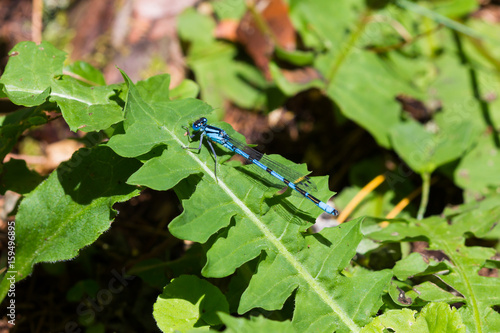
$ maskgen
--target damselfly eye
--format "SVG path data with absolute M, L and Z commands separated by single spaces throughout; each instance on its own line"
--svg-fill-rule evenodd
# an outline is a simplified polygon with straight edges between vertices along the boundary
M 192 126 L 193 128 L 193 130 L 197 131 L 201 129 L 201 127 L 205 126 L 207 123 L 207 119 L 203 117 L 194 122 Z

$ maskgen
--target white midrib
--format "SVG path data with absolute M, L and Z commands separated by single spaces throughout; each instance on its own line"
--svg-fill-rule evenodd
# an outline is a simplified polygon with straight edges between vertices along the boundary
M 37 89 L 29 89 L 23 88 L 21 89 L 16 86 L 10 85 L 5 85 L 5 88 L 10 92 L 19 92 L 35 94 L 40 94 L 44 91 L 43 90 Z M 87 105 L 91 105 L 94 104 L 86 100 L 73 97 L 75 96 L 63 94 L 55 92 L 52 90 L 50 94 L 51 97 L 58 97 L 80 102 Z
M 270 230 L 260 220 L 233 192 L 221 179 L 216 179 L 212 170 L 198 158 L 196 154 L 188 153 L 191 157 L 221 188 L 241 209 L 245 214 L 259 229 L 265 236 L 267 240 L 275 246 L 280 254 L 284 256 L 286 259 L 297 271 L 311 287 L 311 289 L 315 290 L 320 297 L 340 318 L 349 329 L 353 332 L 358 332 L 360 329 L 336 302 L 330 298 L 327 292 L 309 272 L 286 248 Z M 164 128 L 179 145 L 184 146 L 184 143 L 171 131 L 164 127 Z

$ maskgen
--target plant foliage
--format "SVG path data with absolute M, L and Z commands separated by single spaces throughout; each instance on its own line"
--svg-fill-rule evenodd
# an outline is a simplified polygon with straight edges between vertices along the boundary
M 396 332 L 494 332 L 500 325 L 499 279 L 483 272 L 499 268 L 495 248 L 470 244 L 482 240 L 498 241 L 500 235 L 499 152 L 500 101 L 483 99 L 490 91 L 498 91 L 500 66 L 487 55 L 500 49 L 487 37 L 478 49 L 477 36 L 500 30 L 475 20 L 461 24 L 454 20 L 476 9 L 476 1 L 444 1 L 424 7 L 409 1 L 289 1 L 289 16 L 303 44 L 303 50 L 289 51 L 277 46 L 268 66 L 270 79 L 258 67 L 238 55 L 241 51 L 234 43 L 214 38 L 218 18 L 242 19 L 246 6 L 231 0 L 214 1 L 214 17 L 190 8 L 179 17 L 179 36 L 186 44 L 186 60 L 197 81 L 186 80 L 170 91 L 170 75 L 162 74 L 134 83 L 122 70 L 123 84 L 106 85 L 102 74 L 84 61 L 64 66 L 65 54 L 48 43 L 22 42 L 15 46 L 0 81 L 1 95 L 22 108 L 0 118 L 0 157 L 6 158 L 26 131 L 46 124 L 59 112 L 71 130 L 87 132 L 87 144 L 45 178 L 27 167 L 24 161 L 13 159 L 0 165 L 0 194 L 13 191 L 24 195 L 16 210 L 15 282 L 28 278 L 37 263 L 71 260 L 108 229 L 117 213 L 112 205 L 137 197 L 146 188 L 162 191 L 173 190 L 181 202 L 182 212 L 167 225 L 170 233 L 177 238 L 203 244 L 204 267 L 194 275 L 181 263 L 177 276 L 165 285 L 163 276 L 153 281 L 163 287 L 151 313 L 163 332 L 215 329 L 238 332 L 272 331 L 277 332 L 378 332 L 389 329 Z M 271 110 L 293 95 L 311 88 L 319 89 L 335 104 L 338 119 L 353 121 L 368 132 L 380 148 L 390 150 L 423 181 L 423 199 L 416 219 L 410 212 L 385 226 L 383 215 L 396 205 L 391 200 L 400 193 L 393 185 L 383 197 L 368 197 L 358 210 L 372 217 L 357 217 L 344 224 L 312 234 L 308 229 L 321 211 L 307 199 L 281 191 L 255 165 L 242 165 L 222 146 L 214 146 L 218 159 L 216 177 L 211 149 L 205 141 L 200 152 L 184 149 L 199 145 L 199 135 L 189 139 L 183 127 L 202 117 L 242 141 L 246 139 L 220 119 L 227 100 L 241 108 Z M 431 178 L 437 172 L 463 191 L 465 204 L 444 210 L 441 215 L 424 216 Z M 428 105 L 439 99 L 439 107 L 428 111 L 431 121 L 424 125 L 403 111 L 396 97 L 409 95 Z M 307 82 L 291 82 L 284 73 L 284 63 L 298 67 L 311 67 L 320 75 Z M 328 177 L 312 177 L 319 187 L 317 197 L 325 201 L 334 194 L 328 190 Z M 429 245 L 424 252 L 405 253 L 409 242 L 424 241 Z M 336 202 L 340 208 L 357 189 L 354 185 L 340 193 Z M 7 269 L 0 284 L 0 298 L 5 299 L 10 287 Z M 278 156 L 272 158 L 305 174 L 308 169 Z M 217 284 L 223 277 L 231 280 L 227 287 Z M 370 173 L 383 163 L 370 163 Z M 350 175 L 357 184 L 356 165 Z M 143 271 L 141 278 L 154 280 Z M 155 270 L 137 265 L 134 269 Z

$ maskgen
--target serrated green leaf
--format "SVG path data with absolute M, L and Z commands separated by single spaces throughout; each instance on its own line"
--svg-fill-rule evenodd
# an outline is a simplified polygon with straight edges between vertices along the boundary
M 210 326 L 218 325 L 222 323 L 215 312 L 229 312 L 229 307 L 227 301 L 221 291 L 207 281 L 192 275 L 184 275 L 174 279 L 166 286 L 154 305 L 153 314 L 159 328 L 164 332 L 185 331 L 192 328 L 207 328 Z
M 188 141 L 181 126 L 189 123 L 208 113 L 211 107 L 198 100 L 158 101 L 146 101 L 132 82 L 124 75 L 128 88 L 124 134 L 112 137 L 108 145 L 124 156 L 142 156 L 147 159 L 143 167 L 127 181 L 132 184 L 143 185 L 162 190 L 173 187 L 183 201 L 184 212 L 169 225 L 170 232 L 177 237 L 205 243 L 212 236 L 213 244 L 207 252 L 207 263 L 202 272 L 205 276 L 222 277 L 232 273 L 240 266 L 266 252 L 259 265 L 259 272 L 251 281 L 241 300 L 239 311 L 244 312 L 258 306 L 270 310 L 279 308 L 297 287 L 297 304 L 294 325 L 304 331 L 336 329 L 340 331 L 355 330 L 375 313 L 382 303 L 380 297 L 391 276 L 391 272 L 364 273 L 346 279 L 338 274 L 349 262 L 362 236 L 359 229 L 360 219 L 335 229 L 326 230 L 320 235 L 303 236 L 300 231 L 304 229 L 303 219 L 312 220 L 307 212 L 318 208 L 308 200 L 302 197 L 267 196 L 269 185 L 262 171 L 258 171 L 254 165 L 234 167 L 234 163 L 217 164 L 217 180 L 214 173 L 214 160 L 208 146 L 203 146 L 199 153 L 185 150 L 181 147 Z M 161 143 L 166 147 L 160 156 L 142 155 Z M 216 144 L 215 149 L 220 161 L 231 155 Z M 215 124 L 236 137 L 237 133 L 225 124 Z M 327 194 L 324 177 L 319 185 L 320 193 Z
M 429 249 L 443 251 L 449 260 L 442 261 L 447 265 L 446 274 L 439 274 L 439 279 L 463 296 L 466 304 L 459 310 L 469 331 L 491 331 L 498 321 L 500 316 L 491 308 L 500 302 L 500 297 L 490 291 L 500 288 L 500 280 L 481 276 L 477 272 L 495 252 L 492 248 L 470 247 L 465 246 L 465 235 L 469 233 L 483 233 L 491 228 L 500 218 L 500 206 L 484 210 L 480 213 L 472 212 L 465 213 L 463 217 L 455 216 L 451 224 L 446 219 L 438 217 L 431 217 L 424 220 L 410 220 L 406 223 L 393 221 L 387 228 L 370 234 L 371 238 L 384 241 L 425 238 L 429 243 Z
M 427 281 L 423 283 L 413 287 L 413 290 L 417 293 L 419 298 L 426 301 L 435 302 L 445 302 L 449 304 L 460 303 L 464 303 L 465 301 L 463 297 L 456 296 L 449 292 L 442 289 L 435 284 Z
M 70 259 L 76 256 L 81 248 L 94 242 L 104 231 L 108 229 L 115 213 L 112 207 L 114 203 L 127 200 L 136 195 L 140 192 L 132 186 L 125 184 L 126 179 L 138 168 L 140 163 L 136 160 L 119 157 L 106 147 L 96 147 L 92 149 L 79 149 L 69 161 L 63 163 L 42 183 L 21 202 L 16 219 L 16 261 L 10 270 L 18 272 L 14 275 L 18 281 L 28 276 L 31 272 L 34 264 L 41 262 L 52 262 Z M 4 297 L 9 288 L 9 282 L 4 278 L 0 285 L 0 298 Z
M 233 317 L 227 314 L 223 313 L 219 313 L 219 316 L 227 328 L 223 332 L 230 333 L 250 333 L 261 332 L 284 333 L 292 333 L 296 332 L 290 321 L 274 321 L 266 318 L 262 316 L 256 317 L 251 317 L 250 319 Z
M 416 311 L 408 309 L 396 310 L 391 310 L 374 319 L 373 322 L 366 326 L 361 331 L 362 333 L 379 332 L 389 329 L 393 332 L 402 333 L 406 332 L 425 333 L 439 332 L 456 333 L 464 333 L 466 328 L 460 315 L 456 309 L 452 309 L 445 303 L 428 303 L 418 315 Z
M 399 280 L 403 281 L 412 276 L 419 276 L 433 274 L 446 270 L 447 270 L 447 266 L 430 258 L 424 260 L 421 254 L 417 253 L 411 253 L 410 255 L 402 259 L 397 262 L 393 269 L 394 274 Z
M 115 89 L 119 86 L 107 86 L 91 87 L 71 77 L 63 75 L 63 64 L 65 57 L 65 53 L 57 49 L 49 43 L 43 41 L 39 46 L 32 42 L 21 42 L 14 47 L 5 71 L 0 80 L 9 99 L 16 104 L 27 106 L 35 106 L 43 103 L 48 99 L 57 102 L 67 123 L 73 131 L 80 129 L 87 132 L 105 129 L 123 119 L 121 107 L 110 98 L 116 95 Z
M 171 101 L 168 98 L 168 93 L 159 94 L 157 98 L 153 98 L 147 101 L 141 96 L 141 90 L 144 94 L 149 89 L 136 88 L 127 76 L 123 73 L 127 84 L 129 88 L 125 110 L 125 117 L 124 126 L 125 134 L 115 135 L 111 138 L 108 145 L 120 155 L 126 157 L 135 157 L 149 152 L 154 146 L 165 145 L 173 152 L 182 153 L 187 153 L 181 146 L 187 142 L 182 140 L 185 132 L 182 127 L 204 115 L 206 115 L 211 112 L 212 108 L 202 101 L 193 99 L 186 99 Z M 166 83 L 162 87 L 169 87 Z M 185 172 L 186 177 L 190 172 Z

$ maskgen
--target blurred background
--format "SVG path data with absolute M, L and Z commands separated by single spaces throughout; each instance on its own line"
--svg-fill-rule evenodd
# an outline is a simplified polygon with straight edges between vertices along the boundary
M 500 156 L 499 152 L 500 106 L 498 99 L 500 67 L 500 2 L 484 0 L 434 1 L 378 0 L 332 1 L 270 0 L 262 1 L 224 0 L 0 0 L 0 75 L 7 64 L 12 47 L 22 41 L 48 41 L 67 53 L 67 63 L 86 62 L 103 72 L 106 84 L 123 82 L 118 67 L 124 70 L 134 82 L 165 73 L 171 74 L 171 89 L 187 78 L 200 85 L 199 97 L 214 107 L 219 119 L 229 123 L 262 152 L 280 154 L 297 163 L 306 163 L 313 176 L 328 175 L 330 190 L 338 193 L 330 203 L 342 213 L 338 219 L 323 217 L 333 225 L 364 214 L 381 218 L 432 216 L 458 205 L 498 194 L 500 181 Z M 145 190 L 140 196 L 115 207 L 120 213 L 110 230 L 71 262 L 36 265 L 33 277 L 20 282 L 17 326 L 11 329 L 4 320 L 0 324 L 0 332 L 42 332 L 63 331 L 74 324 L 88 332 L 159 332 L 151 313 L 153 303 L 166 282 L 179 275 L 200 272 L 205 260 L 201 246 L 177 240 L 168 233 L 167 224 L 183 210 L 174 193 Z M 71 132 L 62 118 L 55 118 L 46 125 L 26 132 L 4 162 L 12 158 L 22 159 L 43 178 L 81 147 L 82 133 Z M 124 269 L 138 278 L 107 304 L 94 308 L 93 314 L 81 313 L 81 304 L 91 308 L 91 298 L 116 274 Z M 3 231 L 20 195 L 8 192 L 0 198 Z M 18 108 L 6 99 L 0 99 L 0 113 L 4 115 Z M 227 278 L 211 282 L 224 290 Z M 422 206 L 421 192 L 427 203 Z

